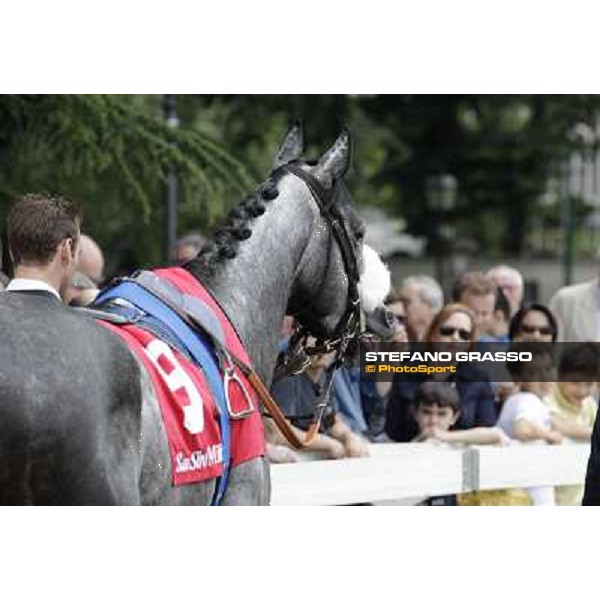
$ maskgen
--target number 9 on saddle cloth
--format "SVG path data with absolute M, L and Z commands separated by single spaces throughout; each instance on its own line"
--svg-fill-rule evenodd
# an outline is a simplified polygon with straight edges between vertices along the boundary
M 167 432 L 172 463 L 174 485 L 193 483 L 214 477 L 220 477 L 212 504 L 219 504 L 226 489 L 230 468 L 265 453 L 263 428 L 256 395 L 243 372 L 235 363 L 249 365 L 250 361 L 233 327 L 221 309 L 196 278 L 181 267 L 139 272 L 130 278 L 119 280 L 100 294 L 89 312 L 122 338 L 143 363 L 152 379 Z M 218 425 L 214 418 L 216 412 Z

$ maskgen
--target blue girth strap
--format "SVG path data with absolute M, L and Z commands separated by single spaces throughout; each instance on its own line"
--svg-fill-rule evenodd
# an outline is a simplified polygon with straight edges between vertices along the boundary
M 113 299 L 119 298 L 127 300 L 147 315 L 139 320 L 139 325 L 143 327 L 145 318 L 154 321 L 154 326 L 157 322 L 169 330 L 170 337 L 175 337 L 176 347 L 181 346 L 187 349 L 206 376 L 218 409 L 222 442 L 223 472 L 217 483 L 217 488 L 211 504 L 219 505 L 227 488 L 231 465 L 231 429 L 225 392 L 217 360 L 213 351 L 204 339 L 196 333 L 172 310 L 146 289 L 132 281 L 123 281 L 115 286 L 109 288 L 98 296 L 95 302 L 95 307 L 100 307 L 103 303 Z M 116 310 L 114 304 L 110 310 Z

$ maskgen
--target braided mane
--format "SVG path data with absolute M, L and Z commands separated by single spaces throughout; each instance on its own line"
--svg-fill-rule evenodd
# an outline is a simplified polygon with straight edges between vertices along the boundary
M 212 240 L 205 245 L 194 260 L 189 263 L 191 270 L 208 274 L 213 274 L 218 266 L 225 260 L 235 258 L 238 253 L 240 243 L 252 236 L 252 231 L 249 225 L 251 221 L 264 214 L 266 210 L 266 203 L 278 198 L 279 192 L 277 185 L 282 174 L 275 172 L 264 182 L 260 185 L 256 192 L 247 196 L 244 200 L 230 210 L 225 223 L 214 234 Z

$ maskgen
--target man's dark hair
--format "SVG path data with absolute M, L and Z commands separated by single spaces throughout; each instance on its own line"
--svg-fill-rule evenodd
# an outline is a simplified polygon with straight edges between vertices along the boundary
M 496 300 L 495 302 L 494 311 L 501 311 L 503 315 L 506 322 L 508 323 L 510 320 L 511 311 L 509 302 L 505 294 L 500 287 L 497 287 L 496 294 Z
M 587 381 L 592 382 L 600 380 L 600 349 L 596 343 L 590 342 L 583 343 L 567 343 L 562 345 L 563 351 L 559 365 L 559 379 L 562 381 Z
M 415 395 L 414 402 L 415 410 L 420 406 L 431 406 L 435 405 L 443 408 L 450 407 L 454 413 L 458 413 L 460 409 L 460 396 L 455 386 L 451 383 L 438 381 L 429 381 L 420 385 L 417 389 Z
M 461 274 L 455 282 L 452 291 L 452 297 L 454 302 L 462 302 L 463 294 L 467 293 L 476 296 L 486 296 L 492 294 L 496 294 L 497 287 L 489 277 L 482 272 L 476 271 L 472 271 Z
M 73 239 L 74 245 L 77 243 L 82 219 L 79 209 L 71 202 L 61 197 L 41 194 L 27 194 L 18 200 L 12 208 L 7 218 L 7 236 L 14 263 L 18 264 L 24 261 L 30 261 L 40 264 L 47 264 L 52 258 L 59 244 L 64 240 L 69 238 Z

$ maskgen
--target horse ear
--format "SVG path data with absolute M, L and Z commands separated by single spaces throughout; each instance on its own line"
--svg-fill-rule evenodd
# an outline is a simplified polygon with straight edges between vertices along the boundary
M 348 168 L 350 160 L 350 156 L 351 144 L 349 131 L 344 129 L 333 145 L 320 159 L 315 169 L 314 174 L 323 184 L 328 186 L 333 181 L 344 175 Z
M 273 170 L 301 157 L 304 149 L 304 144 L 303 127 L 301 119 L 296 119 L 291 121 L 288 129 L 281 144 L 273 164 Z

